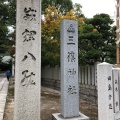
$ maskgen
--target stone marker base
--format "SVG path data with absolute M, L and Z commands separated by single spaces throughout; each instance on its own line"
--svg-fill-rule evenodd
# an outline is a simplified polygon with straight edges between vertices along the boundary
M 56 114 L 52 114 L 52 120 L 89 120 L 89 117 L 85 116 L 84 114 L 80 113 L 80 116 L 71 118 L 63 118 L 61 114 L 59 113 L 54 113 Z

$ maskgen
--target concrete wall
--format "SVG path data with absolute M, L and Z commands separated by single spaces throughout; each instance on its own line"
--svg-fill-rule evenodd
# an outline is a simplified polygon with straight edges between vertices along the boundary
M 88 100 L 97 104 L 97 76 L 96 78 L 97 74 L 96 76 L 97 72 L 97 68 L 96 70 L 97 63 L 94 64 L 96 65 L 90 66 L 79 66 L 79 85 L 80 99 L 83 99 Z M 53 88 L 59 90 L 60 90 L 60 67 L 58 66 L 53 67 L 49 67 L 45 66 L 47 67 L 42 67 L 42 71 L 41 75 L 42 79 L 42 85 Z

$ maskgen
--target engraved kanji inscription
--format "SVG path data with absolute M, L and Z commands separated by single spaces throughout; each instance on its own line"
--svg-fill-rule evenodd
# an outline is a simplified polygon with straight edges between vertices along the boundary
M 75 62 L 75 54 L 72 50 L 71 52 L 68 52 L 68 57 L 67 55 L 68 61 L 69 62 Z
M 68 76 L 73 76 L 77 73 L 76 72 L 74 68 L 73 69 L 69 69 L 68 72 Z
M 25 14 L 23 18 L 25 19 L 23 20 L 28 20 L 33 21 L 31 20 L 36 20 L 36 12 L 38 12 L 30 7 L 28 8 L 25 7 L 24 12 Z
M 111 76 L 110 77 L 109 75 L 108 80 L 111 80 Z
M 112 104 L 109 104 L 109 109 L 113 109 L 112 106 Z
M 67 31 L 70 32 L 74 33 L 75 31 L 75 29 L 71 23 L 70 26 Z
M 24 39 L 23 42 L 27 42 L 33 40 L 35 40 L 34 36 L 36 35 L 36 31 L 32 30 L 33 31 L 29 31 L 28 29 L 24 29 L 26 30 L 22 33 Z
M 119 104 L 116 100 L 115 106 L 116 105 L 117 108 Z
M 112 96 L 113 95 L 109 95 L 109 100 L 111 100 Z
M 119 81 L 115 80 L 115 84 L 118 84 L 118 82 Z
M 75 45 L 74 38 L 73 36 L 68 36 L 68 41 L 70 41 L 66 44 L 71 45 Z
M 108 90 L 112 90 L 111 84 L 108 85 Z
M 24 60 L 28 59 L 29 55 L 32 59 L 32 60 L 36 61 L 36 59 L 34 55 L 31 53 L 29 51 L 27 56 L 26 54 L 22 60 L 22 61 L 26 61 Z
M 35 85 L 35 82 L 33 78 L 31 78 L 35 76 L 35 75 L 32 71 L 30 74 L 28 70 L 26 70 L 22 72 L 23 77 L 24 76 L 22 80 L 21 79 L 21 84 L 22 86 Z
M 67 93 L 70 94 L 77 94 L 77 92 L 75 86 L 73 86 L 69 85 Z
M 115 91 L 118 92 L 118 88 L 116 86 Z

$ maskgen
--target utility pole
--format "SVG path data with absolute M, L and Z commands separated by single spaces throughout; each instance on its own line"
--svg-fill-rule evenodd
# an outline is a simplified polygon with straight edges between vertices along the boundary
M 120 41 L 120 34 L 119 36 L 120 32 L 120 27 L 119 23 L 120 17 L 120 12 L 119 14 L 120 10 L 120 0 L 115 0 L 117 1 L 116 8 L 116 63 L 119 68 L 120 66 L 120 45 L 119 47 L 120 43 L 119 45 Z

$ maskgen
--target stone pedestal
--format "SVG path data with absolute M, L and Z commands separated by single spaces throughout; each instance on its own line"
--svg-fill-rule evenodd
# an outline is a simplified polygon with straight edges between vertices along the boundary
M 89 120 L 89 118 L 88 117 L 81 113 L 78 114 L 81 114 L 77 117 L 67 118 L 63 118 L 61 114 L 59 113 L 54 114 L 52 116 L 52 120 Z

